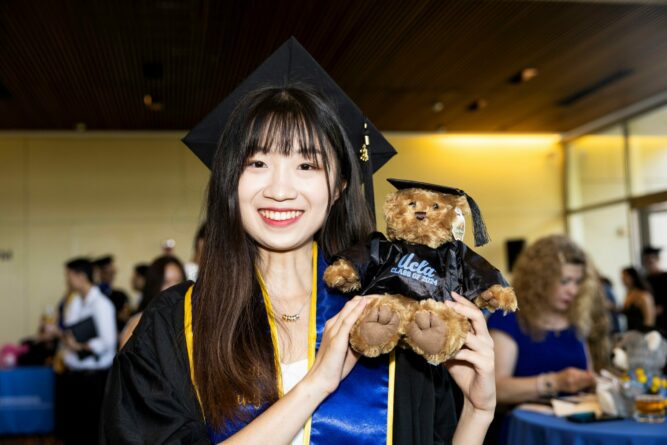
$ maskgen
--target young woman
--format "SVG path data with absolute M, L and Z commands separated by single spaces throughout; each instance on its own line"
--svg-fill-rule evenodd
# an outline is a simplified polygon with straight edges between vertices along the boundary
M 372 221 L 362 196 L 358 163 L 336 112 L 322 97 L 305 87 L 264 88 L 250 93 L 238 104 L 226 126 L 212 168 L 208 192 L 206 245 L 196 287 L 181 285 L 166 291 L 148 308 L 132 338 L 117 357 L 108 388 L 101 434 L 106 443 L 221 443 L 230 444 L 351 443 L 481 443 L 495 408 L 492 343 L 481 312 L 462 297 L 448 304 L 471 320 L 473 328 L 464 348 L 446 367 L 432 367 L 416 356 L 405 353 L 371 359 L 358 357 L 348 346 L 349 332 L 370 296 L 349 299 L 326 288 L 319 278 L 327 265 L 325 257 L 363 239 L 372 229 Z M 450 375 L 465 397 L 458 421 L 453 402 Z
M 628 330 L 638 330 L 643 332 L 647 332 L 655 327 L 656 315 L 654 299 L 651 290 L 650 286 L 645 278 L 641 276 L 637 269 L 633 267 L 627 267 L 622 270 L 621 279 L 627 290 L 623 309 L 623 313 L 626 318 Z
M 608 322 L 604 309 L 602 291 L 595 271 L 584 251 L 564 235 L 554 235 L 539 239 L 522 252 L 515 265 L 512 284 L 516 292 L 520 310 L 505 317 L 494 314 L 489 320 L 489 327 L 495 346 L 495 369 L 499 403 L 514 404 L 560 393 L 575 393 L 593 385 L 594 380 L 591 372 L 594 368 L 590 357 L 608 357 Z
M 136 311 L 128 321 L 124 328 L 119 335 L 119 350 L 123 347 L 132 335 L 141 318 L 143 312 L 151 301 L 162 291 L 182 282 L 186 280 L 186 275 L 184 267 L 181 261 L 177 258 L 171 255 L 162 255 L 154 260 L 149 267 L 146 276 L 145 284 L 143 288 L 141 300 Z

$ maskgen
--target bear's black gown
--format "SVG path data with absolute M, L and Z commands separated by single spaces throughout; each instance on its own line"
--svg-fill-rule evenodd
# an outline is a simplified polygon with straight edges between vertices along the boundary
M 101 419 L 100 443 L 112 445 L 131 444 L 211 444 L 208 433 L 190 378 L 188 358 L 184 333 L 184 296 L 191 283 L 183 283 L 165 291 L 147 308 L 135 333 L 115 359 L 107 384 Z M 397 350 L 396 358 L 395 405 L 393 431 L 394 444 L 403 445 L 450 444 L 457 422 L 454 391 L 458 390 L 444 367 L 428 365 L 422 358 L 408 351 Z M 364 389 L 359 388 L 361 398 Z
M 371 235 L 368 242 L 354 246 L 333 256 L 331 263 L 340 258 L 348 260 L 354 264 L 360 275 L 361 281 L 361 294 L 399 294 L 416 300 L 433 299 L 437 301 L 453 300 L 449 292 L 453 291 L 470 300 L 494 285 L 509 286 L 500 271 L 462 242 L 457 240 L 445 243 L 436 249 L 427 246 L 400 241 L 388 241 L 382 233 L 376 232 Z

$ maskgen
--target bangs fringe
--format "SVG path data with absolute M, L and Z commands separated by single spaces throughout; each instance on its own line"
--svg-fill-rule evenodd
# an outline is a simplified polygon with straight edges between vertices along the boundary
M 299 155 L 321 167 L 320 162 L 324 163 L 327 168 L 329 153 L 332 149 L 327 142 L 327 137 L 321 130 L 318 125 L 308 117 L 313 115 L 314 110 L 309 110 L 288 95 L 276 95 L 271 104 L 265 104 L 261 110 L 256 110 L 257 114 L 249 126 L 250 130 L 243 145 L 246 159 L 258 153 L 267 154 L 271 152 L 290 156 L 296 148 Z

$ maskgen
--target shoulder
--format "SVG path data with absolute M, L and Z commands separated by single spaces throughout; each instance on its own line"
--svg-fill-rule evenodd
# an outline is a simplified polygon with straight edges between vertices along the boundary
M 142 314 L 140 321 L 130 340 L 123 350 L 137 346 L 144 348 L 169 347 L 180 349 L 180 343 L 184 343 L 184 301 L 186 293 L 193 283 L 186 281 L 163 291 L 154 298 Z
M 169 288 L 161 292 L 154 298 L 148 306 L 145 312 L 148 313 L 161 313 L 168 312 L 175 309 L 176 307 L 181 306 L 185 298 L 187 292 L 194 283 L 190 281 L 186 281 Z

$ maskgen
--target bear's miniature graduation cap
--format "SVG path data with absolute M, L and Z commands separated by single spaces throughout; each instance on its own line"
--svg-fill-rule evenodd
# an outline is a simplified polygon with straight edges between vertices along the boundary
M 419 189 L 423 189 L 446 194 L 461 196 L 465 196 L 469 206 L 473 220 L 475 244 L 477 246 L 481 246 L 488 243 L 490 240 L 480 209 L 474 199 L 461 189 L 445 186 L 431 184 L 408 180 L 389 178 L 388 182 L 399 190 L 414 188 Z
M 251 91 L 264 87 L 278 87 L 296 84 L 309 86 L 322 95 L 337 111 L 356 156 L 360 160 L 366 198 L 372 211 L 374 208 L 372 174 L 386 163 L 397 152 L 326 72 L 298 42 L 295 38 L 291 37 L 270 56 L 213 110 L 183 138 L 183 142 L 191 149 L 200 160 L 210 168 L 224 128 L 232 112 L 243 97 Z

